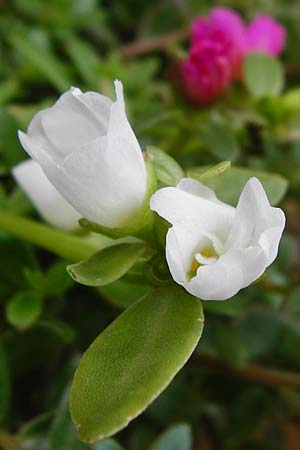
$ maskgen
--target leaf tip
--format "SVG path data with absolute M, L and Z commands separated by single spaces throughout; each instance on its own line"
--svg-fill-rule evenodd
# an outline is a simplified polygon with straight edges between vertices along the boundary
M 73 265 L 68 265 L 66 268 L 67 271 L 70 276 L 75 280 L 77 279 L 76 272 L 74 272 L 73 267 Z

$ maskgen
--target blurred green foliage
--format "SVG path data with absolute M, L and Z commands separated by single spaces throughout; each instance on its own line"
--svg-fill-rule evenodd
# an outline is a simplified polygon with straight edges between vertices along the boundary
M 257 76 L 254 65 L 250 67 L 246 84 L 235 86 L 213 106 L 204 110 L 195 110 L 185 103 L 171 82 L 174 72 L 173 57 L 186 48 L 186 41 L 150 51 L 143 46 L 138 55 L 124 57 L 124 49 L 133 41 L 148 40 L 165 32 L 182 30 L 196 14 L 204 13 L 215 3 L 210 1 L 188 0 L 147 1 L 143 0 L 1 0 L 0 5 L 0 163 L 0 208 L 22 215 L 35 215 L 32 207 L 10 176 L 11 167 L 26 157 L 16 137 L 17 128 L 25 129 L 34 113 L 52 103 L 58 95 L 72 85 L 113 96 L 112 81 L 116 78 L 123 80 L 128 111 L 133 127 L 143 147 L 151 145 L 162 149 L 175 158 L 190 175 L 210 185 L 209 168 L 223 160 L 230 160 L 234 165 L 214 180 L 212 186 L 223 199 L 234 204 L 248 174 L 258 173 L 269 188 L 274 204 L 282 198 L 289 183 L 289 191 L 282 204 L 288 216 L 287 230 L 282 241 L 279 258 L 260 282 L 226 302 L 204 302 L 206 327 L 196 355 L 169 387 L 144 414 L 115 437 L 92 445 L 79 442 L 68 411 L 68 393 L 70 381 L 80 355 L 89 344 L 122 309 L 147 292 L 147 287 L 139 283 L 138 273 L 134 272 L 100 291 L 74 284 L 65 270 L 67 262 L 0 232 L 0 298 L 2 310 L 0 352 L 0 447 L 4 449 L 53 450 L 207 450 L 293 450 L 300 443 L 300 280 L 299 237 L 300 225 L 300 94 L 299 79 L 300 1 L 263 0 L 219 2 L 236 9 L 249 19 L 259 12 L 272 14 L 287 27 L 288 40 L 283 59 L 285 83 L 280 94 L 281 82 L 274 67 L 268 68 L 275 77 L 272 86 L 259 77 L 260 86 L 252 83 L 251 76 Z M 257 365 L 285 370 L 298 377 L 298 386 L 284 381 L 279 385 L 271 377 L 262 380 L 256 369 Z M 239 368 L 255 371 L 252 380 L 240 376 Z M 279 174 L 271 180 L 265 172 Z M 223 363 L 231 367 L 232 372 L 225 370 Z

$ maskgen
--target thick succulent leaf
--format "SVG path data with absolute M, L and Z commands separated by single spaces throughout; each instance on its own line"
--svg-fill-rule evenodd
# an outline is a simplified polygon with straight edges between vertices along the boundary
M 75 281 L 88 286 L 105 286 L 122 277 L 135 263 L 145 250 L 145 245 L 142 243 L 129 243 L 127 244 L 120 244 L 105 248 L 94 254 L 88 258 L 77 263 L 68 266 L 67 269 L 70 275 Z
M 249 179 L 251 177 L 257 177 L 263 185 L 266 191 L 271 204 L 274 205 L 278 204 L 282 199 L 287 191 L 288 183 L 286 179 L 281 175 L 240 167 L 232 167 L 216 175 L 217 176 L 206 177 L 205 172 L 203 167 L 197 167 L 190 170 L 188 174 L 191 177 L 205 184 L 214 190 L 218 198 L 225 202 L 235 206 L 238 202 L 239 196 L 245 184 Z
M 284 71 L 282 65 L 278 59 L 270 55 L 262 53 L 251 53 L 245 58 L 244 71 L 244 76 L 245 84 L 249 92 L 255 97 L 272 96 L 278 95 L 281 91 L 284 85 Z
M 13 296 L 8 302 L 6 306 L 6 317 L 9 323 L 18 328 L 24 329 L 32 325 L 38 318 L 41 313 L 42 309 L 42 304 L 41 299 L 36 296 L 31 292 L 25 292 L 20 292 Z
M 90 442 L 102 439 L 115 433 L 126 426 L 130 421 L 138 415 L 163 391 L 190 356 L 201 336 L 203 325 L 203 314 L 200 301 L 190 296 L 180 288 L 171 287 L 151 292 L 123 313 L 96 339 L 85 353 L 75 374 L 71 392 L 71 413 L 78 430 L 80 439 Z
M 100 441 L 92 445 L 91 448 L 93 450 L 124 450 L 115 440 L 111 439 L 106 439 L 102 441 Z
M 177 424 L 179 425 L 172 426 L 159 436 L 149 448 L 148 450 L 191 450 L 192 446 L 192 440 L 191 429 L 189 425 L 185 424 Z

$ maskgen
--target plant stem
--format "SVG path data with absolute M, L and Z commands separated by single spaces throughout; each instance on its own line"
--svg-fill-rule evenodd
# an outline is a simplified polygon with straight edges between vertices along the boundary
M 19 238 L 30 242 L 66 259 L 73 261 L 77 261 L 81 259 L 85 259 L 98 249 L 91 242 L 86 242 L 81 238 L 52 228 L 46 225 L 39 223 L 27 218 L 10 213 L 0 211 L 0 229 L 5 232 Z
M 300 372 L 295 372 L 285 371 L 277 369 L 260 366 L 255 364 L 251 364 L 240 368 L 230 367 L 221 360 L 215 357 L 195 355 L 191 358 L 191 362 L 197 365 L 205 365 L 212 368 L 225 370 L 225 371 L 245 380 L 252 381 L 276 387 L 284 387 L 300 389 Z
M 163 50 L 167 48 L 172 45 L 176 44 L 182 41 L 188 37 L 188 29 L 189 28 L 185 27 L 178 30 L 171 32 L 166 33 L 146 39 L 128 44 L 120 49 L 120 53 L 122 57 L 127 58 L 131 58 L 135 57 L 155 51 L 159 50 Z

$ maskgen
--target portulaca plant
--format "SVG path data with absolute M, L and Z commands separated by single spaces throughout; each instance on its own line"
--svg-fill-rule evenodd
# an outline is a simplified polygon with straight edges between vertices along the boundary
M 121 81 L 115 81 L 116 101 L 94 92 L 83 93 L 75 87 L 61 96 L 54 106 L 38 113 L 30 123 L 27 133 L 19 132 L 21 143 L 32 159 L 13 168 L 14 177 L 32 200 L 44 219 L 53 226 L 69 231 L 75 231 L 78 221 L 86 229 L 113 238 L 108 245 L 92 254 L 92 248 L 83 248 L 87 258 L 68 266 L 67 270 L 75 281 L 98 289 L 123 277 L 136 276 L 141 283 L 150 285 L 149 293 L 127 309 L 99 335 L 84 354 L 74 377 L 70 401 L 72 417 L 82 441 L 92 442 L 111 435 L 123 428 L 149 405 L 166 387 L 192 354 L 201 336 L 204 321 L 201 300 L 226 300 L 259 279 L 276 257 L 285 222 L 284 211 L 270 205 L 267 194 L 259 179 L 245 174 L 245 182 L 237 204 L 233 206 L 220 200 L 208 185 L 213 179 L 215 183 L 224 171 L 230 171 L 230 163 L 224 162 L 215 167 L 192 170 L 188 178 L 177 162 L 160 150 L 149 146 L 143 153 L 126 115 Z M 78 235 L 72 237 L 72 257 L 83 246 Z M 47 228 L 39 228 L 39 245 L 42 241 L 41 235 Z

